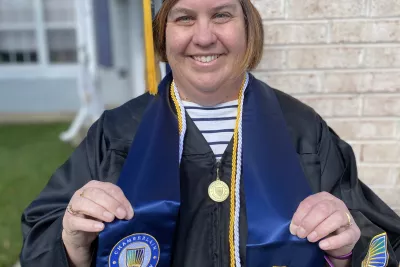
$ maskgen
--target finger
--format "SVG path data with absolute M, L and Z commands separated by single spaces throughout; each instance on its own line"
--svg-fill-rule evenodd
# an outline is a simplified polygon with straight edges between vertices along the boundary
M 293 216 L 292 221 L 290 227 L 290 232 L 294 235 L 296 235 L 298 226 L 300 225 L 303 219 L 309 212 L 313 207 L 314 205 L 323 200 L 333 200 L 334 198 L 335 197 L 330 194 L 325 192 L 322 192 L 315 194 L 308 197 L 301 202 L 298 207 L 294 215 Z
M 70 205 L 72 206 L 74 211 L 79 214 L 89 216 L 93 218 L 93 219 L 97 219 L 101 221 L 112 222 L 115 218 L 115 214 L 112 213 L 112 211 L 108 210 L 107 207 L 104 207 L 95 202 L 90 199 L 78 196 L 73 198 Z M 98 194 L 99 197 L 105 197 L 102 195 L 107 195 L 104 191 L 102 194 Z M 125 212 L 122 215 L 122 219 L 126 215 Z M 118 202 L 115 199 L 114 202 Z
M 117 217 L 121 219 L 123 218 L 130 219 L 134 216 L 134 212 L 132 206 L 121 189 L 117 186 L 115 184 L 104 182 L 94 181 L 90 181 L 83 189 L 84 195 L 85 197 L 87 188 L 92 188 L 92 187 L 101 189 L 107 193 L 110 196 L 116 200 L 120 203 L 121 203 L 125 210 L 126 214 L 125 216 L 121 218 L 117 216 Z
M 352 227 L 337 235 L 332 236 L 321 241 L 320 240 L 319 247 L 323 250 L 333 250 L 341 248 L 348 246 L 353 246 L 357 241 L 358 240 L 356 228 Z
M 103 230 L 105 225 L 101 222 L 94 220 L 71 215 L 66 218 L 63 223 L 63 226 L 67 234 L 72 235 L 79 231 L 88 232 L 99 232 Z
M 337 230 L 344 226 L 348 224 L 348 220 L 346 215 L 345 212 L 341 211 L 336 211 L 316 227 L 307 237 L 308 241 L 312 242 L 316 242 L 326 237 Z
M 317 226 L 323 222 L 333 214 L 337 211 L 337 208 L 334 201 L 330 200 L 322 200 L 314 205 L 305 216 L 302 220 L 298 226 L 297 232 L 297 236 L 301 238 L 307 237 Z
M 88 202 L 83 200 L 88 200 L 105 209 L 103 216 L 109 216 L 109 219 L 114 220 L 114 216 L 120 219 L 128 218 L 128 213 L 124 205 L 117 200 L 102 189 L 100 188 L 90 187 L 83 190 L 84 194 L 80 194 L 77 201 L 83 204 Z M 90 213 L 86 215 L 91 215 Z

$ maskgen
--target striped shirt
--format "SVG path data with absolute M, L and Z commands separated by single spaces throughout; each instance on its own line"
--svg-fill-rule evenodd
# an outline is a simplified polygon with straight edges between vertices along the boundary
M 238 104 L 238 99 L 211 107 L 204 107 L 191 102 L 183 101 L 186 110 L 190 117 L 196 125 L 208 143 L 215 155 L 217 160 L 220 160 L 227 146 L 232 139 L 236 120 Z

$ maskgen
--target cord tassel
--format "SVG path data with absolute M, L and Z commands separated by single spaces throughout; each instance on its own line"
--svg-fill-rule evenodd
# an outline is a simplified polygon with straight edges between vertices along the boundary
M 157 74 L 155 56 L 154 47 L 154 43 L 152 31 L 152 17 L 151 4 L 151 0 L 143 0 L 144 24 L 144 33 L 145 45 L 146 67 L 146 80 L 149 93 L 153 95 L 157 94 L 158 89 L 157 82 Z

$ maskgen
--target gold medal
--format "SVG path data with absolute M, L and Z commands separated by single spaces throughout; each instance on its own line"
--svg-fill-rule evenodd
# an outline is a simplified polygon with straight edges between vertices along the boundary
M 224 182 L 220 180 L 215 180 L 217 181 L 212 182 L 209 187 L 208 189 L 208 193 L 211 199 L 216 202 L 222 202 L 226 200 L 228 198 L 229 194 L 229 189 L 228 185 Z

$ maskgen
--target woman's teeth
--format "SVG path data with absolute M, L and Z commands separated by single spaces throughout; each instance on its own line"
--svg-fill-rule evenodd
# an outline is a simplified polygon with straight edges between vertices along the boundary
M 197 61 L 204 63 L 207 63 L 215 60 L 220 56 L 218 55 L 211 55 L 209 56 L 194 56 L 193 58 Z

